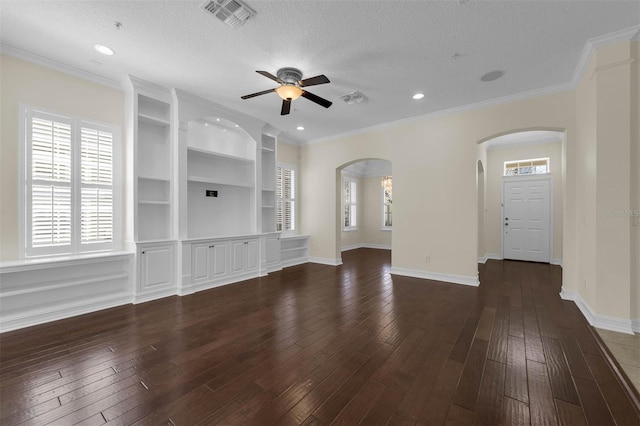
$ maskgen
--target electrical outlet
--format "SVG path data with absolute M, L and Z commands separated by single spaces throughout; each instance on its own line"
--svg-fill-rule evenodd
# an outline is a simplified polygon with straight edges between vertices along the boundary
M 426 255 L 425 257 L 425 261 L 426 263 L 430 263 L 431 258 L 430 255 Z

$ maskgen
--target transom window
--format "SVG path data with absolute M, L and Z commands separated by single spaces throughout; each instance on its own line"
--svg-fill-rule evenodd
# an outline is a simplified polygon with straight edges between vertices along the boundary
M 116 198 L 114 182 L 116 166 L 115 150 L 119 133 L 117 126 L 104 125 L 68 116 L 54 114 L 31 108 L 25 108 L 23 133 L 24 149 L 23 197 L 24 201 L 24 256 L 32 256 L 102 250 L 115 248 L 115 226 Z
M 539 174 L 545 174 L 549 173 L 549 158 L 539 158 L 537 159 L 532 159 L 504 162 L 504 176 L 530 175 Z

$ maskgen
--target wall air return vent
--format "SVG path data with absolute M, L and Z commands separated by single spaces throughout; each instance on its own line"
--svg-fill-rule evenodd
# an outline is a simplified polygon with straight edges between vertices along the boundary
M 233 28 L 237 27 L 241 25 L 250 18 L 254 16 L 256 12 L 245 4 L 238 0 L 210 0 L 203 4 L 202 8 L 205 12 L 214 16 L 229 26 Z

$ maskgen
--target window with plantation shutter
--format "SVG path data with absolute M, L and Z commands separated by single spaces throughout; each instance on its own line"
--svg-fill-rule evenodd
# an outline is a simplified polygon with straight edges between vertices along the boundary
M 343 197 L 344 219 L 344 225 L 343 229 L 346 231 L 352 231 L 357 230 L 357 181 L 352 178 L 344 176 L 343 181 Z
M 54 114 L 30 108 L 24 108 L 23 113 L 24 124 L 22 128 L 24 145 L 24 222 L 24 256 L 34 256 L 80 252 L 114 248 L 116 195 L 114 191 L 115 151 L 115 139 L 118 134 L 118 127 L 101 125 L 71 117 Z
M 276 169 L 276 230 L 282 232 L 291 232 L 295 231 L 295 181 L 296 173 L 294 168 L 290 166 L 279 165 Z

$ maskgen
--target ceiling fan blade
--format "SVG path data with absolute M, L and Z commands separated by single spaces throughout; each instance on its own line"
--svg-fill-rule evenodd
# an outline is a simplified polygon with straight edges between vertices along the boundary
M 247 95 L 242 96 L 241 99 L 247 99 L 251 98 L 265 94 L 270 93 L 275 91 L 275 88 L 271 89 Z
M 289 98 L 284 100 L 283 101 L 281 111 L 281 115 L 286 115 L 290 113 L 291 101 L 291 99 Z
M 332 102 L 313 94 L 307 91 L 303 91 L 301 95 L 301 96 L 306 98 L 311 101 L 316 103 L 326 108 L 329 108 L 332 104 Z
M 330 80 L 324 75 L 320 75 L 313 77 L 302 80 L 299 82 L 300 86 L 305 87 L 322 84 L 330 83 Z
M 279 83 L 282 83 L 282 80 L 270 73 L 266 71 L 255 71 L 258 73 L 266 77 Z

